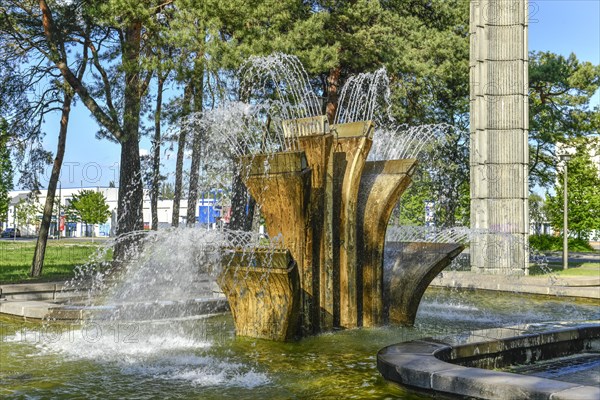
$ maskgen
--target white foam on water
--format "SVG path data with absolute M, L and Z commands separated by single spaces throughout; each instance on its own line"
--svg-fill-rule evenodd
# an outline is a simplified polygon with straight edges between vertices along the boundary
M 475 311 L 481 311 L 477 306 L 461 303 L 455 303 L 447 302 L 443 303 L 435 301 L 422 301 L 421 307 L 433 309 L 441 309 L 445 312 L 452 310 Z
M 155 379 L 186 381 L 195 386 L 205 387 L 212 386 L 228 386 L 252 388 L 270 383 L 267 374 L 256 371 L 252 368 L 240 363 L 208 356 L 199 356 L 186 354 L 165 356 L 148 363 L 138 363 L 124 366 L 120 371 L 125 374 L 149 376 Z
M 148 335 L 141 337 L 135 335 L 135 331 L 123 331 L 119 332 L 112 329 L 101 332 L 96 328 L 88 330 L 84 329 L 69 329 L 65 331 L 47 331 L 23 330 L 5 338 L 6 342 L 33 344 L 43 354 L 49 354 L 54 353 L 61 354 L 71 359 L 86 359 L 104 361 L 121 361 L 125 362 L 162 353 L 182 350 L 203 349 L 210 347 L 211 343 L 207 341 L 202 341 L 183 336 L 165 335 Z
M 185 381 L 192 385 L 201 387 L 218 386 L 252 388 L 269 384 L 271 381 L 266 373 L 257 371 L 251 366 L 225 358 L 208 355 L 197 355 L 197 353 L 208 350 L 211 346 L 210 341 L 201 341 L 182 336 L 168 335 L 147 335 L 128 342 L 114 335 L 106 334 L 96 338 L 82 329 L 72 329 L 62 332 L 46 332 L 42 330 L 22 330 L 5 337 L 4 341 L 14 343 L 24 343 L 38 350 L 29 357 L 60 355 L 71 361 L 82 360 L 114 365 L 125 375 L 135 375 L 167 380 Z
M 167 379 L 172 379 L 189 381 L 196 386 L 228 386 L 241 387 L 249 389 L 265 385 L 271 382 L 265 373 L 258 372 L 253 369 L 247 370 L 238 364 L 229 364 L 225 362 L 216 361 L 215 364 L 177 372 L 167 377 Z

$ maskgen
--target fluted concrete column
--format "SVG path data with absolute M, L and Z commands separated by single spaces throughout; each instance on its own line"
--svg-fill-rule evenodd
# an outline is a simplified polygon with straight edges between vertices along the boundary
M 528 1 L 496 0 L 471 0 L 471 42 L 470 69 L 471 91 L 470 125 L 471 145 L 470 153 L 471 175 L 471 228 L 485 232 L 476 236 L 472 241 L 470 251 L 472 269 L 498 273 L 526 273 L 528 264 L 527 242 L 529 229 L 528 200 L 528 70 L 527 22 Z

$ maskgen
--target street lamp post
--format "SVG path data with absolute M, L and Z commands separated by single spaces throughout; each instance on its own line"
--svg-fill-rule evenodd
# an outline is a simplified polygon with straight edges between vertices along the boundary
M 568 205 L 567 198 L 568 166 L 568 162 L 571 158 L 571 154 L 565 153 L 560 155 L 561 160 L 564 162 L 564 190 L 563 197 L 564 201 L 563 210 L 563 218 L 564 216 L 563 225 L 563 268 L 564 270 L 568 269 Z

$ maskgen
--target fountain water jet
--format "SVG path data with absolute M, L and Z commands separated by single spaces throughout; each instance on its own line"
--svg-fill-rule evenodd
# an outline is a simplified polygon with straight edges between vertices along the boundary
M 249 93 L 271 91 L 280 96 L 270 104 L 294 102 L 293 106 L 276 106 L 269 110 L 286 110 L 283 116 L 290 116 L 289 110 L 296 112 L 294 119 L 268 118 L 268 127 L 282 145 L 280 150 L 251 153 L 240 158 L 241 178 L 260 208 L 270 236 L 281 234 L 289 254 L 282 255 L 281 285 L 262 286 L 259 295 L 251 289 L 258 286 L 250 282 L 232 282 L 232 275 L 221 275 L 219 282 L 230 303 L 239 334 L 280 340 L 338 328 L 381 325 L 386 322 L 388 306 L 384 306 L 383 252 L 387 224 L 394 206 L 408 185 L 417 163 L 415 158 L 386 159 L 382 144 L 371 162 L 367 160 L 375 136 L 391 129 L 377 130 L 374 121 L 362 118 L 374 118 L 378 107 L 389 102 L 387 79 L 383 70 L 351 78 L 341 92 L 340 105 L 334 124 L 329 125 L 326 115 L 315 115 L 314 96 L 307 93 L 308 84 L 300 64 L 278 54 L 272 59 L 257 59 L 246 70 L 252 81 L 258 82 L 258 89 L 248 88 Z M 423 270 L 402 280 L 405 285 L 419 288 L 418 300 L 430 281 L 423 284 L 415 280 L 429 279 L 430 271 L 446 265 L 463 248 L 459 244 L 447 249 L 442 260 L 419 262 L 403 266 L 407 270 Z M 400 134 L 397 126 L 393 137 L 400 146 L 399 155 L 416 155 L 437 130 L 429 127 Z M 246 271 L 246 279 L 252 279 L 251 269 L 267 267 L 260 262 L 250 265 L 238 256 L 235 268 Z M 411 309 L 412 316 L 400 322 L 412 323 L 417 308 Z M 292 74 L 281 73 L 291 69 Z

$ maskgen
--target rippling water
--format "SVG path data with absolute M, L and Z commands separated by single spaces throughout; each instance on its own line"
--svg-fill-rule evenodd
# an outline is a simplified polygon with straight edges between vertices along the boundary
M 305 339 L 296 343 L 280 343 L 235 337 L 230 314 L 199 318 L 184 318 L 138 322 L 91 322 L 84 326 L 31 323 L 1 318 L 0 369 L 0 398 L 15 398 L 185 398 L 219 399 L 234 397 L 238 399 L 271 398 L 276 399 L 373 398 L 427 399 L 430 395 L 411 392 L 384 381 L 375 368 L 376 353 L 380 348 L 396 342 L 481 328 L 537 321 L 599 319 L 598 303 L 554 298 L 527 297 L 514 294 L 429 289 L 421 305 L 415 327 L 391 327 L 342 331 Z

